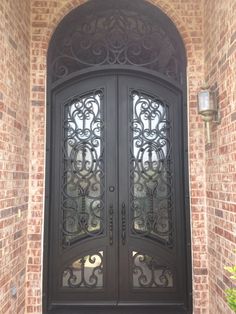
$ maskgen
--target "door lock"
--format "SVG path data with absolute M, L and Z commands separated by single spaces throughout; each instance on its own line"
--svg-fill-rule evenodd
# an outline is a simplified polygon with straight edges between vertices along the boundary
M 110 192 L 114 192 L 115 191 L 115 187 L 114 186 L 110 186 L 109 189 Z

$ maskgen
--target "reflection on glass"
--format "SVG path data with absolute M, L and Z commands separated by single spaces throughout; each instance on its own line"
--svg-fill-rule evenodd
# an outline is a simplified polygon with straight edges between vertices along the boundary
M 87 235 L 92 236 L 102 232 L 102 224 L 104 204 L 103 198 L 104 194 L 104 173 L 103 158 L 104 148 L 102 110 L 102 90 L 95 91 L 91 94 L 76 98 L 65 105 L 64 138 L 64 178 L 62 190 L 63 194 L 62 206 L 63 208 L 63 235 L 64 245 L 68 245 L 79 237 Z
M 134 251 L 132 252 L 133 268 L 133 288 L 161 288 L 165 287 L 166 288 L 173 287 L 173 275 L 170 269 L 161 263 L 156 259 L 152 257 L 145 254 L 139 253 Z
M 170 242 L 171 228 L 171 183 L 170 160 L 170 145 L 169 136 L 170 124 L 168 118 L 168 106 L 162 101 L 156 98 L 138 91 L 132 91 L 131 95 L 132 105 L 131 132 L 131 138 L 132 142 L 131 147 L 131 207 L 133 223 L 132 227 L 134 233 L 152 236 L 156 236 L 163 241 Z
M 93 255 L 89 255 L 81 258 L 75 261 L 68 267 L 64 271 L 62 277 L 62 286 L 70 288 L 103 288 L 103 250 Z

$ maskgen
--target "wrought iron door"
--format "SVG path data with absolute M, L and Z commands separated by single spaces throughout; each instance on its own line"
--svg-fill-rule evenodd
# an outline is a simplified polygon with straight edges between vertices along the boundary
M 183 145 L 182 94 L 178 89 L 154 80 L 130 75 L 117 74 L 84 79 L 54 90 L 49 120 L 50 142 L 51 152 L 48 166 L 50 170 L 49 193 L 49 254 L 47 267 L 46 306 L 47 313 L 121 313 L 125 314 L 138 313 L 190 313 L 187 258 L 184 193 L 184 174 L 182 154 Z

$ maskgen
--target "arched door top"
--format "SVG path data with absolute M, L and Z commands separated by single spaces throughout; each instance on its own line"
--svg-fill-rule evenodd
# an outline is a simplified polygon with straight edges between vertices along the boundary
M 126 1 L 128 0 L 91 0 L 69 13 L 62 21 L 57 28 L 53 36 L 50 44 L 48 57 L 49 83 L 53 83 L 61 79 L 65 79 L 73 73 L 90 68 L 96 70 L 111 66 L 119 66 L 117 67 L 131 66 L 137 69 L 143 69 L 150 70 L 163 75 L 181 84 L 185 75 L 186 61 L 186 55 L 184 45 L 181 37 L 172 21 L 160 10 L 149 3 L 142 0 Z

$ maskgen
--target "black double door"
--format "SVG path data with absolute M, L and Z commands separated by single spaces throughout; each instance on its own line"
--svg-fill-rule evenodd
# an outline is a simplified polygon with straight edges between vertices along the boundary
M 49 118 L 50 156 L 48 162 L 49 184 L 48 188 L 49 238 L 48 253 L 45 274 L 45 297 L 47 305 L 45 313 L 120 313 L 124 314 L 137 313 L 190 313 L 186 240 L 186 221 L 184 197 L 183 129 L 182 94 L 178 89 L 159 81 L 128 75 L 109 75 L 81 80 L 54 90 Z

